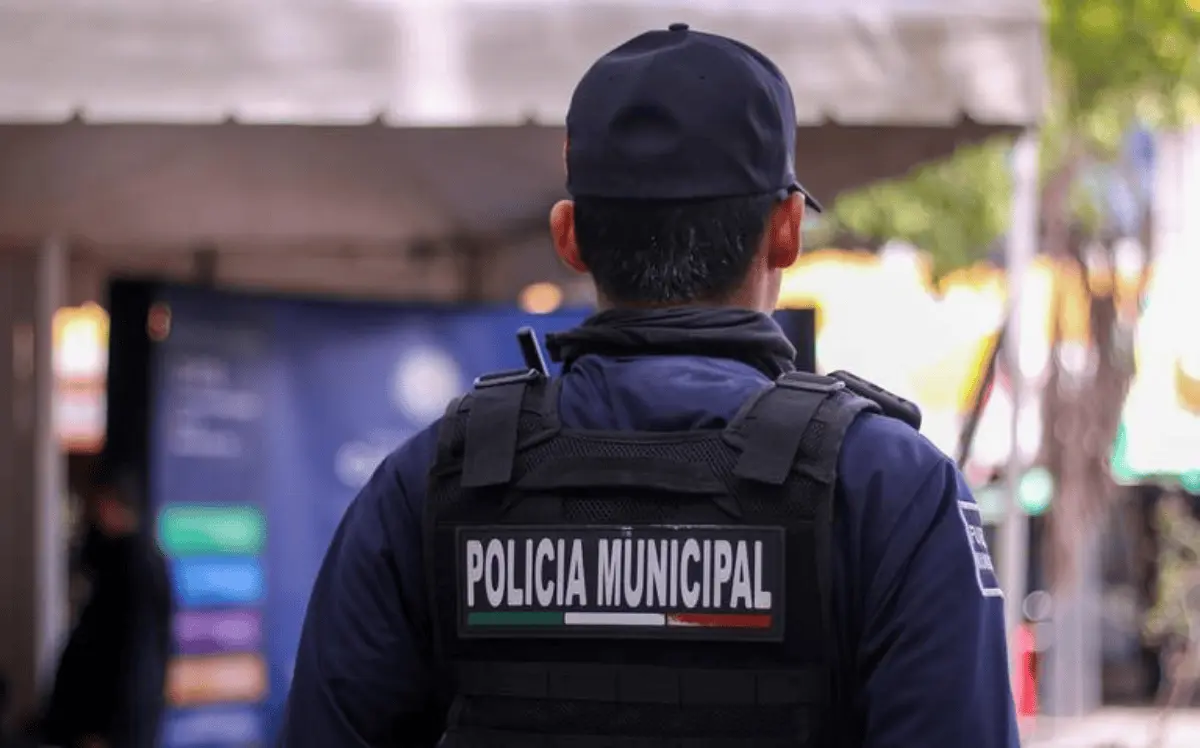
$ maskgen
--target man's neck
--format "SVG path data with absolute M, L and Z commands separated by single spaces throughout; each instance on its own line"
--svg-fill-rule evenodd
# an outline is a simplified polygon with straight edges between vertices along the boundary
M 612 302 L 601 297 L 596 304 L 596 311 L 601 312 L 617 310 L 636 311 L 655 311 L 669 309 L 727 309 L 762 312 L 763 310 L 752 304 L 742 303 L 735 299 L 719 301 L 695 301 L 679 303 L 655 303 L 623 302 Z

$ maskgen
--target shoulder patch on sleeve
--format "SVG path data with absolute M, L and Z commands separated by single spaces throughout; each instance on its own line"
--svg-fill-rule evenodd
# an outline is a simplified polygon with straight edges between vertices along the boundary
M 973 502 L 959 500 L 958 504 L 959 514 L 962 521 L 975 568 L 976 578 L 981 594 L 986 597 L 1003 597 L 1003 592 L 998 580 L 987 542 L 980 507 Z

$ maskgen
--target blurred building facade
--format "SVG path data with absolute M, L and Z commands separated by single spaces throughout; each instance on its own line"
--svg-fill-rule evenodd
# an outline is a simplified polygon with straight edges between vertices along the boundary
M 107 279 L 126 274 L 294 292 L 433 301 L 513 300 L 530 282 L 555 281 L 566 290 L 566 303 L 582 298 L 545 250 L 545 211 L 563 191 L 562 122 L 573 85 L 595 56 L 637 32 L 678 21 L 742 38 L 777 60 L 797 91 L 799 173 L 822 199 L 948 153 L 959 145 L 1031 126 L 1041 117 L 1045 53 L 1039 0 L 871 0 L 841 5 L 810 0 L 743 3 L 721 0 L 664 3 L 470 0 L 319 0 L 303 4 L 239 0 L 169 5 L 141 0 L 102 4 L 80 0 L 0 0 L 0 342 L 0 404 L 0 525 L 7 534 L 0 592 L 10 603 L 0 624 L 0 665 L 14 677 L 19 705 L 31 704 L 38 671 L 54 652 L 65 615 L 62 448 L 54 424 L 53 312 L 60 307 L 102 303 Z M 86 418 L 87 371 L 78 371 L 64 394 Z M 90 325 L 84 313 L 72 329 L 60 323 L 60 340 Z

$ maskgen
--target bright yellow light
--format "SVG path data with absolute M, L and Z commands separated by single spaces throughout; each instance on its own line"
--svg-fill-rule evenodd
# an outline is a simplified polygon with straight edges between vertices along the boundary
M 109 331 L 109 317 L 103 308 L 93 303 L 89 303 L 82 306 L 61 308 L 54 313 L 53 324 L 54 363 L 56 372 L 61 376 L 69 378 L 103 378 L 107 367 L 107 350 Z
M 528 286 L 520 293 L 519 304 L 524 311 L 534 314 L 545 314 L 553 312 L 560 307 L 563 301 L 563 293 L 558 285 L 548 282 L 539 282 Z

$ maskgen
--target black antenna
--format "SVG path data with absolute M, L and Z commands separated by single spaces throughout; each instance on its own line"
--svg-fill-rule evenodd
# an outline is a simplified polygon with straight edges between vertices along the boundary
M 542 376 L 549 376 L 549 371 L 535 332 L 531 326 L 523 326 L 517 332 L 517 337 L 526 369 L 538 372 Z

